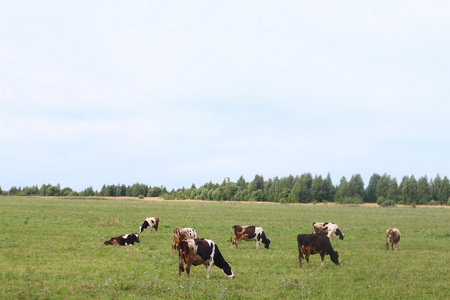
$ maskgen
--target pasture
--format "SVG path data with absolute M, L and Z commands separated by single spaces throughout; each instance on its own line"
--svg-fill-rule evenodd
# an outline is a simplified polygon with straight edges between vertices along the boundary
M 260 298 L 295 299 L 303 298 L 326 299 L 448 299 L 449 292 L 450 234 L 450 209 L 438 208 L 392 208 L 353 206 L 284 205 L 261 203 L 169 201 L 122 200 L 0 197 L 0 265 L 0 299 L 99 298 L 111 299 L 130 298 L 164 299 L 168 298 L 199 299 L 211 298 L 238 299 Z M 213 240 L 219 247 L 225 259 L 231 261 L 235 279 L 226 279 L 218 267 L 212 267 L 211 278 L 206 280 L 204 266 L 192 267 L 190 278 L 184 273 L 178 278 L 178 255 L 171 254 L 172 230 L 175 226 L 194 227 L 200 237 Z M 311 255 L 311 268 L 304 262 L 303 269 L 299 268 L 296 235 L 302 233 L 312 233 L 313 221 L 331 221 L 337 223 L 345 235 L 345 239 L 331 238 L 333 249 L 339 252 L 340 265 L 335 266 L 327 255 L 324 266 L 320 268 L 320 255 Z M 239 249 L 230 247 L 231 227 L 236 224 L 262 226 L 271 242 L 270 249 L 256 248 L 254 242 L 239 242 Z M 102 245 L 111 237 L 136 232 L 146 217 L 160 217 L 159 231 L 144 231 L 140 236 L 141 243 L 126 247 Z M 385 230 L 390 227 L 398 227 L 402 234 L 399 251 L 385 250 Z

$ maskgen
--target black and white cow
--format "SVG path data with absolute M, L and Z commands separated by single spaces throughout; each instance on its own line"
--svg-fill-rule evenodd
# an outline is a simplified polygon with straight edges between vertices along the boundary
M 132 234 L 127 234 L 122 236 L 114 237 L 109 240 L 104 242 L 104 245 L 118 245 L 122 246 L 133 245 L 136 241 L 136 243 L 140 243 L 139 239 L 139 235 L 136 233 Z
M 325 255 L 330 255 L 331 261 L 337 265 L 339 264 L 339 257 L 338 252 L 334 251 L 332 247 L 329 239 L 326 235 L 320 234 L 299 234 L 297 237 L 299 256 L 299 260 L 300 268 L 302 268 L 302 259 L 304 255 L 309 266 L 310 266 L 309 259 L 309 255 L 319 253 L 322 261 L 321 266 L 325 265 L 324 264 L 324 259 Z
M 400 240 L 401 236 L 399 229 L 395 228 L 391 228 L 386 230 L 386 247 L 388 251 L 389 249 L 389 244 L 391 244 L 392 250 L 398 250 L 398 244 Z
M 146 218 L 142 225 L 139 227 L 139 231 L 141 234 L 143 230 L 146 229 L 150 228 L 152 230 L 154 227 L 156 232 L 157 230 L 158 232 L 159 218 L 155 217 L 148 217 L 150 218 Z
M 228 278 L 233 278 L 235 277 L 231 269 L 230 264 L 226 262 L 219 250 L 218 246 L 213 241 L 205 239 L 189 239 L 185 240 L 180 240 L 177 247 L 179 256 L 179 277 L 184 270 L 184 264 L 186 264 L 186 272 L 189 277 L 190 273 L 190 269 L 193 264 L 195 266 L 204 264 L 206 268 L 206 279 L 210 278 L 210 271 L 212 266 L 214 265 L 221 269 L 224 275 Z
M 268 249 L 271 241 L 267 238 L 264 231 L 262 227 L 248 226 L 235 225 L 231 228 L 234 230 L 234 239 L 231 235 L 231 248 L 233 248 L 234 243 L 238 249 L 238 241 L 242 240 L 247 241 L 256 241 L 256 249 L 260 244 L 264 244 L 264 247 Z
M 339 239 L 342 240 L 344 239 L 344 235 L 339 229 L 337 224 L 329 222 L 314 222 L 313 225 L 314 230 L 316 234 L 327 234 L 328 237 L 339 236 Z

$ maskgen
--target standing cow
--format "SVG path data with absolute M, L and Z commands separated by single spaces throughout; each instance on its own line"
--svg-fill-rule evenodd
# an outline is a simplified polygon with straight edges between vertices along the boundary
M 104 242 L 104 245 L 118 245 L 122 246 L 133 245 L 136 241 L 136 243 L 140 243 L 139 239 L 139 235 L 136 233 L 132 234 L 127 234 L 122 236 L 114 237 L 109 240 Z
M 193 228 L 187 228 L 175 227 L 173 230 L 173 238 L 172 249 L 172 253 L 173 255 L 173 251 L 177 248 L 177 244 L 178 244 L 180 240 L 189 239 L 193 239 L 198 238 L 198 236 L 196 232 Z
M 184 264 L 186 264 L 186 272 L 189 278 L 190 274 L 190 269 L 193 264 L 195 266 L 203 264 L 206 268 L 206 278 L 210 279 L 210 268 L 214 265 L 221 269 L 224 275 L 228 278 L 233 278 L 235 277 L 231 269 L 230 264 L 226 262 L 219 250 L 218 246 L 213 241 L 205 239 L 189 239 L 185 240 L 180 240 L 178 245 L 179 263 L 179 275 L 181 278 L 181 273 L 185 271 Z
M 399 229 L 395 228 L 391 228 L 386 230 L 386 247 L 388 251 L 389 249 L 389 244 L 391 244 L 392 250 L 398 250 L 398 244 L 400 240 L 401 236 Z
M 142 225 L 139 228 L 141 234 L 143 230 L 146 229 L 150 228 L 152 230 L 154 227 L 156 232 L 157 231 L 158 231 L 159 222 L 159 218 L 155 217 L 150 217 L 146 218 Z
M 242 240 L 247 241 L 256 241 L 256 249 L 260 244 L 264 244 L 264 247 L 268 249 L 271 241 L 267 238 L 264 231 L 262 227 L 248 226 L 235 225 L 231 228 L 234 230 L 234 239 L 231 235 L 231 248 L 233 248 L 234 243 L 238 249 L 238 241 Z
M 331 261 L 337 265 L 339 264 L 339 257 L 338 252 L 333 250 L 330 241 L 328 237 L 322 234 L 299 234 L 297 237 L 299 256 L 299 260 L 300 268 L 302 268 L 302 259 L 304 254 L 309 267 L 310 265 L 309 260 L 310 254 L 320 254 L 321 258 L 321 266 L 324 266 L 324 261 L 325 255 L 330 255 Z
M 314 230 L 316 234 L 327 234 L 328 237 L 339 236 L 339 239 L 342 240 L 344 239 L 344 235 L 339 229 L 337 224 L 329 222 L 314 222 L 313 225 Z

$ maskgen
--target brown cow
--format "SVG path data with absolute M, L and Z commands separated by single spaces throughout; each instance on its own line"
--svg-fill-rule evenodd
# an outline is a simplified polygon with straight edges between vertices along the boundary
M 172 253 L 173 255 L 173 251 L 177 248 L 177 244 L 178 244 L 180 240 L 187 239 L 191 239 L 198 238 L 198 236 L 196 232 L 193 228 L 187 228 L 175 227 L 173 230 L 173 235 L 174 233 L 173 240 L 172 249 Z
M 400 240 L 401 236 L 400 231 L 396 228 L 391 228 L 386 230 L 386 247 L 388 251 L 389 249 L 389 244 L 391 244 L 392 250 L 398 250 L 398 244 Z
M 184 270 L 184 264 L 186 264 L 186 272 L 189 278 L 190 274 L 190 269 L 193 264 L 195 266 L 203 264 L 206 268 L 206 278 L 210 279 L 210 270 L 213 265 L 215 265 L 221 269 L 224 275 L 228 278 L 233 278 L 235 277 L 231 269 L 230 264 L 226 262 L 219 250 L 218 246 L 213 241 L 205 239 L 188 239 L 186 240 L 180 240 L 178 245 L 179 263 L 179 277 Z
M 264 247 L 268 249 L 271 241 L 267 238 L 262 227 L 248 226 L 235 225 L 231 228 L 234 230 L 234 239 L 231 235 L 231 249 L 235 243 L 237 249 L 238 247 L 238 241 L 242 240 L 247 241 L 256 241 L 256 249 L 260 244 L 264 244 Z

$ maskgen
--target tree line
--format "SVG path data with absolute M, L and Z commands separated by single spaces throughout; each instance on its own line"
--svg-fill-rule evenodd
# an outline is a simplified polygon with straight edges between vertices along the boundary
M 304 203 L 335 202 L 343 204 L 377 203 L 381 205 L 393 205 L 397 204 L 414 205 L 450 205 L 450 182 L 446 175 L 443 179 L 438 175 L 433 179 L 429 179 L 424 175 L 417 180 L 414 176 L 404 176 L 400 183 L 389 175 L 373 174 L 366 187 L 360 174 L 355 174 L 348 180 L 343 176 L 338 185 L 333 185 L 330 174 L 325 177 L 305 173 L 299 176 L 276 177 L 267 180 L 261 175 L 255 175 L 252 181 L 247 182 L 242 175 L 236 182 L 229 182 L 225 180 L 221 183 L 207 183 L 197 188 L 195 184 L 188 188 L 173 189 L 169 191 L 163 186 L 151 186 L 139 183 L 131 185 L 103 185 L 100 191 L 94 190 L 91 186 L 80 192 L 75 191 L 68 187 L 61 188 L 59 184 L 55 186 L 49 185 L 26 187 L 11 187 L 9 191 L 2 191 L 0 186 L 0 194 L 9 195 L 28 196 L 32 195 L 43 196 L 82 196 L 86 197 L 93 196 L 116 197 L 124 196 L 133 197 L 162 197 L 167 200 L 176 199 L 180 200 L 188 199 L 224 201 L 253 201 L 287 203 Z

